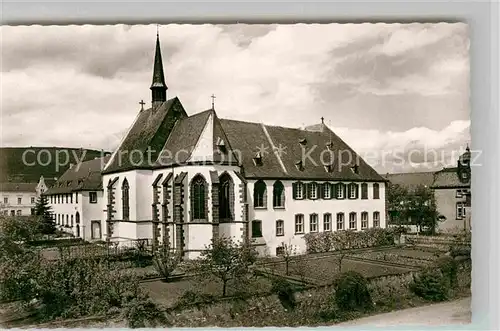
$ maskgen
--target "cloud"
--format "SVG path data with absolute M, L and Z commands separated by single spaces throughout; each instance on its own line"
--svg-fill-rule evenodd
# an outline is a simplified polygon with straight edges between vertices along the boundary
M 211 93 L 216 94 L 216 112 L 221 117 L 295 127 L 317 123 L 323 115 L 333 127 L 350 128 L 343 133 L 360 132 L 366 137 L 372 134 L 398 140 L 397 132 L 415 136 L 444 131 L 451 123 L 469 120 L 469 81 L 468 39 L 466 23 L 450 24 L 329 24 L 263 25 L 167 25 L 160 28 L 161 45 L 169 96 L 178 96 L 190 115 L 211 107 Z M 48 26 L 0 27 L 2 35 L 2 140 L 3 146 L 42 145 L 59 145 L 71 147 L 115 148 L 137 114 L 140 100 L 149 101 L 156 26 L 152 25 L 73 26 Z
M 470 142 L 470 121 L 454 121 L 441 130 L 434 130 L 424 127 L 417 127 L 409 130 L 396 132 L 392 131 L 384 132 L 377 130 L 360 130 L 345 128 L 333 128 L 333 130 L 367 161 L 382 173 L 391 172 L 400 172 L 416 170 L 431 171 L 447 166 L 456 164 L 458 157 Z

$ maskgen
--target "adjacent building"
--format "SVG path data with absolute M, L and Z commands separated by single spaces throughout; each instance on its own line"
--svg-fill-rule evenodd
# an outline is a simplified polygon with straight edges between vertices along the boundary
M 44 193 L 49 202 L 57 228 L 85 240 L 102 240 L 102 219 L 104 206 L 102 180 L 101 171 L 109 158 L 108 157 L 98 158 L 73 165 Z
M 1 199 L 0 208 L 1 213 L 6 216 L 26 216 L 33 215 L 37 196 L 37 183 L 23 183 L 5 182 L 0 184 L 0 195 Z
M 456 167 L 448 167 L 435 172 L 421 172 L 407 173 L 387 174 L 385 177 L 393 184 L 402 186 L 412 190 L 419 186 L 425 186 L 432 190 L 438 212 L 441 216 L 441 220 L 438 223 L 438 231 L 443 232 L 456 232 L 462 230 L 470 230 L 472 226 L 471 223 L 471 178 L 470 163 L 471 153 L 468 146 L 464 153 L 460 156 Z M 413 231 L 417 230 L 414 220 L 413 221 L 410 216 L 406 223 Z M 391 213 L 395 211 L 388 210 L 390 224 Z
M 185 258 L 196 258 L 216 236 L 227 236 L 239 240 L 251 240 L 261 254 L 278 255 L 283 242 L 295 244 L 300 252 L 305 250 L 304 235 L 310 232 L 333 231 L 347 229 L 363 230 L 373 227 L 385 227 L 385 198 L 386 180 L 362 159 L 339 137 L 323 123 L 302 129 L 290 128 L 219 118 L 213 105 L 211 109 L 189 115 L 177 97 L 168 99 L 163 70 L 159 38 L 157 38 L 152 83 L 152 107 L 141 110 L 115 152 L 111 156 L 102 173 L 102 191 L 93 186 L 99 206 L 106 211 L 101 214 L 103 234 L 108 241 L 127 242 L 138 239 L 146 239 L 154 246 L 166 244 L 182 253 Z M 49 191 L 50 196 L 74 196 L 75 191 L 64 188 L 65 179 L 61 178 L 61 188 Z M 68 215 L 75 215 L 78 207 L 74 206 L 67 210 L 57 209 L 66 223 Z M 95 218 L 85 216 L 90 222 Z

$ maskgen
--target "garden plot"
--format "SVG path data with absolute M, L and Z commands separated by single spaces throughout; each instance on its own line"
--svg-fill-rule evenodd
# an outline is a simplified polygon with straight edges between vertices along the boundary
M 339 258 L 335 255 L 331 255 L 318 258 L 311 258 L 309 259 L 305 256 L 298 260 L 291 261 L 289 267 L 289 276 L 300 279 L 315 280 L 318 285 L 331 283 L 339 273 Z M 360 273 L 366 278 L 410 272 L 413 269 L 409 268 L 386 265 L 377 262 L 352 260 L 347 257 L 342 260 L 342 272 L 351 271 L 355 271 Z M 285 275 L 286 268 L 285 263 L 281 262 L 266 266 L 269 269 L 278 274 Z
M 360 252 L 352 254 L 353 257 L 377 261 L 384 262 L 394 263 L 411 266 L 422 267 L 428 266 L 438 259 L 439 255 L 435 252 L 426 251 L 413 249 L 406 249 L 394 248 L 394 249 L 379 251 L 364 252 Z
M 151 298 L 160 304 L 166 307 L 172 307 L 186 291 L 191 291 L 215 297 L 221 297 L 222 289 L 222 285 L 219 281 L 213 280 L 208 280 L 201 282 L 194 278 L 185 278 L 180 281 L 164 282 L 160 280 L 148 281 L 142 282 L 140 286 L 149 292 Z M 238 292 L 244 291 L 250 294 L 254 294 L 268 292 L 271 290 L 271 280 L 263 277 L 252 278 L 250 283 L 243 288 L 237 288 L 233 282 L 228 285 L 228 297 Z

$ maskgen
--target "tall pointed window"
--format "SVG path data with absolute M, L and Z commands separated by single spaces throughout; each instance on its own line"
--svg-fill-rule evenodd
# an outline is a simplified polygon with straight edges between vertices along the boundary
M 284 208 L 285 206 L 285 193 L 284 186 L 281 181 L 280 182 L 279 180 L 274 183 L 273 188 L 273 207 L 276 208 Z
M 129 220 L 130 213 L 129 198 L 129 185 L 127 179 L 124 179 L 122 186 L 122 212 L 123 220 Z
M 219 182 L 219 219 L 233 219 L 234 191 L 233 182 L 229 174 L 225 173 L 220 177 Z
M 373 199 L 380 199 L 379 186 L 379 184 L 378 183 L 374 183 L 373 186 Z
M 192 219 L 195 220 L 207 220 L 206 211 L 207 213 L 206 204 L 206 200 L 207 198 L 206 193 L 207 185 L 205 179 L 200 175 L 198 175 L 193 178 L 191 185 L 191 197 Z
M 260 180 L 255 183 L 254 188 L 254 207 L 257 208 L 266 208 L 267 206 L 266 199 L 267 201 L 267 188 L 265 182 L 261 180 Z

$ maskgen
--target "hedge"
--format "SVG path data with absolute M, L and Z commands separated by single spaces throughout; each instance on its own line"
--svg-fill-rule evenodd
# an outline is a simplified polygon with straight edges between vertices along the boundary
M 85 245 L 90 243 L 86 242 L 81 238 L 68 238 L 66 239 L 54 239 L 40 240 L 32 241 L 28 242 L 28 245 L 33 246 L 38 246 L 55 247 L 66 246 Z
M 349 249 L 367 248 L 372 247 L 390 246 L 395 244 L 394 239 L 394 230 L 389 228 L 371 228 L 362 231 L 344 230 L 350 234 Z M 320 253 L 334 251 L 335 243 L 339 231 L 335 231 L 333 232 L 323 232 L 309 233 L 304 236 L 308 253 Z

